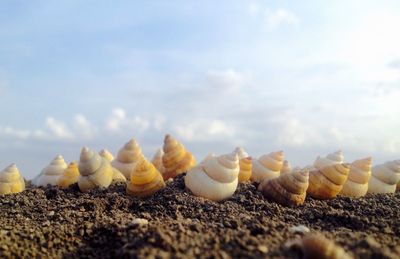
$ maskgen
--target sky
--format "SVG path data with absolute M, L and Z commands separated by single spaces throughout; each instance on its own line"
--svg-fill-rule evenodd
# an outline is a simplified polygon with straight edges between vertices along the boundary
M 277 150 L 284 150 L 286 158 L 294 165 L 304 166 L 312 163 L 316 157 L 341 149 L 347 162 L 372 155 L 374 164 L 400 158 L 400 0 L 376 1 L 301 1 L 289 0 L 265 1 L 186 1 L 80 1 L 76 0 L 40 1 L 0 1 L 0 168 L 15 162 L 26 179 L 34 177 L 59 153 L 68 161 L 78 160 L 81 147 L 86 146 L 96 150 L 106 148 L 115 154 L 124 143 L 134 136 L 149 159 L 162 144 L 165 133 L 170 133 L 200 160 L 211 152 L 218 154 L 229 153 L 237 146 L 243 146 L 253 158 Z

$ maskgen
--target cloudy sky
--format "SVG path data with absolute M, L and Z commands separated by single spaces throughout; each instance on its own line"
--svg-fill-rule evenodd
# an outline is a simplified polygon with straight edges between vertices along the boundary
M 311 164 L 317 155 L 342 149 L 347 161 L 372 155 L 375 164 L 400 157 L 400 1 L 291 1 L 287 0 L 271 1 L 99 1 L 91 0 L 39 1 L 7 1 L 0 2 L 0 168 L 15 161 L 25 177 L 32 178 L 58 154 L 63 154 L 67 161 L 79 158 L 80 149 L 84 144 L 97 150 L 105 147 L 114 153 L 131 137 L 135 137 L 149 158 L 161 144 L 165 133 L 171 133 L 201 160 L 208 152 L 227 153 L 239 145 L 245 147 L 253 157 L 279 149 L 284 150 L 287 158 L 295 165 Z

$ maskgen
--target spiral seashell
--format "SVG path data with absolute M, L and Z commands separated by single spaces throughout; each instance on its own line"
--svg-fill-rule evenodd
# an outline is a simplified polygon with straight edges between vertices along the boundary
M 343 248 L 337 245 L 332 241 L 328 239 L 323 235 L 318 233 L 310 233 L 312 234 L 307 234 L 302 238 L 297 239 L 293 241 L 289 242 L 288 246 L 292 248 L 297 248 L 301 250 L 304 258 L 309 259 L 317 258 L 330 259 L 348 259 L 352 258 Z
M 266 155 L 261 156 L 258 160 L 253 160 L 252 173 L 251 180 L 257 182 L 261 182 L 266 179 L 271 179 L 275 178 L 279 176 L 283 165 L 284 155 L 283 151 L 278 151 L 276 152 L 272 152 Z
M 234 151 L 234 154 L 235 152 L 238 156 L 239 160 L 245 158 L 249 157 L 248 153 L 241 147 L 236 147 Z
M 368 193 L 394 193 L 400 180 L 400 160 L 395 160 L 393 161 L 389 161 L 383 164 L 377 165 L 372 167 L 372 171 L 368 186 Z
M 350 166 L 349 176 L 347 180 L 343 186 L 343 188 L 340 193 L 340 195 L 351 197 L 355 197 L 356 198 L 364 196 L 367 192 L 368 188 L 368 182 L 371 175 L 371 164 L 372 160 L 371 156 L 366 158 L 354 161 Z
M 163 148 L 159 148 L 154 155 L 151 161 L 151 162 L 162 175 L 165 171 L 165 168 L 162 161 L 162 156 L 163 158 L 164 153 L 162 149 Z
M 309 183 L 309 174 L 308 170 L 300 170 L 296 171 L 293 171 L 289 173 L 281 174 L 278 178 L 268 179 L 264 180 L 259 186 L 258 189 L 262 192 L 264 196 L 279 203 L 283 205 L 290 206 L 296 206 L 300 205 L 304 203 L 306 197 L 306 193 Z
M 215 201 L 219 201 L 231 197 L 237 188 L 239 171 L 240 171 L 238 158 L 237 154 L 231 154 L 223 155 L 216 157 L 210 157 L 201 164 L 188 171 L 184 179 L 185 185 L 194 195 Z
M 7 167 L 0 172 L 0 194 L 6 194 L 17 193 L 21 192 L 25 190 L 25 182 L 18 169 L 16 165 L 15 164 L 11 164 L 11 165 Z
M 101 149 L 103 150 L 99 151 L 99 155 L 105 158 L 110 162 L 112 162 L 114 159 L 114 157 L 111 152 L 110 152 L 106 149 Z
M 119 151 L 116 158 L 111 163 L 113 167 L 117 169 L 124 175 L 126 179 L 129 179 L 130 175 L 130 174 L 134 169 L 137 164 L 143 159 L 143 155 L 140 147 L 136 141 L 136 140 L 132 138 L 132 139 L 123 146 Z
M 336 164 L 342 164 L 344 159 L 343 154 L 341 150 L 339 150 L 335 152 L 327 155 L 326 157 L 322 157 L 318 156 L 314 163 L 314 167 L 318 169 L 320 169 L 326 166 L 328 166 Z
M 282 168 L 280 172 L 282 174 L 291 172 L 292 170 L 290 163 L 288 160 L 284 160 L 283 163 Z
M 67 167 L 67 165 L 64 159 L 61 155 L 58 155 L 58 156 L 54 158 L 48 166 L 44 168 L 38 176 L 32 180 L 32 184 L 38 186 L 47 186 L 48 184 L 54 186 L 58 185 L 57 184 L 59 179 Z
M 57 185 L 62 188 L 67 188 L 71 185 L 78 182 L 79 175 L 79 171 L 77 163 L 73 161 L 68 166 L 63 172 L 61 176 L 60 176 L 58 180 Z
M 320 169 L 315 169 L 309 172 L 309 186 L 307 190 L 307 194 L 314 198 L 321 199 L 331 199 L 337 196 L 342 189 L 344 184 L 348 178 L 349 170 L 350 169 L 348 164 L 335 164 L 328 166 L 326 166 Z
M 186 172 L 193 167 L 196 163 L 194 156 L 189 152 L 185 148 L 181 143 L 176 140 L 168 134 L 165 136 L 163 149 L 164 153 L 163 158 L 163 164 L 165 168 L 165 172 L 163 175 L 164 180 L 171 178 L 173 178 L 179 174 Z
M 250 157 L 246 157 L 239 160 L 239 164 L 240 170 L 238 178 L 239 182 L 245 182 L 249 181 L 252 174 L 252 158 Z
M 101 156 L 97 153 L 93 151 L 86 147 L 83 147 L 81 151 L 79 165 L 79 169 L 80 175 L 78 179 L 78 185 L 81 191 L 84 192 L 100 187 L 107 188 L 111 184 L 113 175 L 113 169 L 109 161 Z
M 165 184 L 162 176 L 152 163 L 148 162 L 146 159 L 142 159 L 140 163 L 136 166 L 133 172 L 131 173 L 130 180 L 128 181 L 126 190 L 129 195 L 140 197 L 144 197 L 149 196 L 161 189 L 165 187 Z

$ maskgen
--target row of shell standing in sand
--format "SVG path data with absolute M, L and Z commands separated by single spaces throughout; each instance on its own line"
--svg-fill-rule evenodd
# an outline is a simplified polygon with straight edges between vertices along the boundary
M 195 195 L 217 201 L 229 198 L 235 192 L 239 182 L 251 181 L 260 183 L 258 188 L 266 196 L 280 203 L 288 205 L 298 205 L 303 203 L 306 195 L 319 199 L 332 199 L 339 194 L 344 196 L 357 197 L 363 196 L 367 193 L 394 193 L 400 179 L 400 160 L 391 161 L 372 167 L 371 158 L 357 160 L 350 164 L 344 163 L 343 155 L 340 150 L 325 157 L 318 157 L 312 166 L 291 169 L 290 165 L 284 158 L 284 153 L 280 151 L 263 155 L 257 159 L 253 159 L 241 148 L 237 148 L 231 153 L 218 156 L 210 154 L 197 165 L 192 154 L 186 150 L 184 146 L 170 135 L 165 136 L 163 149 L 158 150 L 150 163 L 144 156 L 138 143 L 133 139 L 126 143 L 119 151 L 115 159 L 109 151 L 103 150 L 97 153 L 85 147 L 81 151 L 79 163 L 73 162 L 67 165 L 62 156 L 58 156 L 32 180 L 32 184 L 37 186 L 56 185 L 65 188 L 74 183 L 78 183 L 80 190 L 84 192 L 99 187 L 107 188 L 112 182 L 127 182 L 127 193 L 136 196 L 148 196 L 165 186 L 165 181 L 187 171 L 184 184 Z M 0 173 L 0 194 L 20 192 L 25 188 L 25 183 L 14 163 Z

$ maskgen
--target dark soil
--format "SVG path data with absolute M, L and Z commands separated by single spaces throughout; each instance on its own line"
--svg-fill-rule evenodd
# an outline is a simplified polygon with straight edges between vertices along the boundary
M 253 184 L 240 184 L 234 196 L 225 201 L 217 203 L 193 196 L 185 188 L 182 175 L 167 183 L 167 187 L 148 199 L 142 199 L 126 196 L 124 184 L 114 185 L 105 190 L 96 190 L 83 194 L 74 186 L 67 190 L 61 190 L 56 187 L 38 188 L 30 188 L 19 194 L 0 196 L 0 257 L 42 257 L 46 258 L 95 257 L 153 257 L 166 258 L 209 257 L 228 258 L 232 257 L 275 258 L 299 258 L 300 252 L 286 247 L 285 243 L 299 235 L 289 231 L 290 227 L 302 224 L 310 228 L 312 232 L 318 231 L 341 246 L 356 258 L 400 258 L 400 192 L 393 195 L 369 195 L 360 199 L 353 199 L 341 197 L 328 201 L 321 201 L 308 198 L 303 206 L 296 208 L 287 208 L 264 199 Z M 148 224 L 135 224 L 135 218 L 148 219 Z

